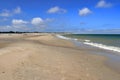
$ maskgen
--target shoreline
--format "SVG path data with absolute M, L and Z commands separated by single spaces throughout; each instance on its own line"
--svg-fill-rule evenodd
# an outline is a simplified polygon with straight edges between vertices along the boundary
M 109 58 L 104 62 L 105 64 L 105 65 L 116 71 L 120 73 L 120 52 L 118 52 L 106 49 L 94 46 L 85 44 L 79 41 L 77 40 L 79 39 L 66 37 L 63 36 L 58 34 L 57 37 L 61 39 L 68 40 L 75 44 L 79 49 L 84 48 L 89 51 L 89 54 L 94 54 L 100 56 L 98 55 L 102 56 L 106 56 L 104 57 Z
M 2 48 L 1 47 L 0 52 L 4 54 L 0 55 L 0 69 L 2 73 L 0 75 L 0 79 L 3 80 L 35 80 L 33 79 L 38 80 L 119 80 L 120 78 L 120 74 L 117 72 L 106 66 L 105 66 L 104 62 L 108 59 L 106 57 L 94 54 L 89 54 L 89 51 L 91 50 L 85 51 L 88 50 L 84 48 L 78 49 L 71 41 L 65 40 L 60 39 L 51 34 L 37 34 L 39 35 L 33 34 L 29 34 L 25 35 L 21 34 L 22 35 L 11 35 L 11 42 L 11 44 L 7 45 L 7 47 Z M 1 34 L 0 37 L 1 38 L 7 38 L 10 37 L 10 36 L 6 36 L 4 35 L 1 37 Z
M 91 42 L 92 41 L 88 39 L 80 41 L 79 40 L 79 38 L 65 37 L 67 36 L 59 35 L 60 34 L 56 35 L 58 38 L 69 40 L 76 41 L 77 42 L 81 42 L 82 44 L 94 47 L 98 47 L 97 48 L 106 50 L 118 53 L 120 53 L 120 48 L 115 46 L 106 45 L 101 43 Z

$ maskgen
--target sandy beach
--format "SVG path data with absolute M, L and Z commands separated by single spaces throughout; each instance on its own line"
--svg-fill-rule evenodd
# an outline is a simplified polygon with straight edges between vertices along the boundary
M 67 40 L 60 39 L 56 37 L 52 34 L 43 33 L 39 34 L 1 34 L 0 37 L 0 80 L 120 80 L 120 73 L 119 73 L 111 68 L 110 68 L 103 63 L 108 59 L 106 57 L 93 54 L 89 54 L 89 51 L 87 51 L 84 49 L 79 49 L 71 42 Z

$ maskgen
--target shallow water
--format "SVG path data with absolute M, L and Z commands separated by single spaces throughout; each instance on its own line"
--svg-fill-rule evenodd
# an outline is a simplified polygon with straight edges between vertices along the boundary
M 87 45 L 89 45 L 100 48 L 113 51 L 120 52 L 120 34 L 69 34 L 67 35 L 63 35 L 72 39 L 76 39 L 78 41 L 83 43 Z
M 120 34 L 68 34 L 70 35 L 65 35 L 65 36 L 73 38 L 76 38 L 80 40 L 81 41 L 89 40 L 90 41 L 94 43 L 102 44 L 110 46 L 120 47 Z
M 86 51 L 90 53 L 88 54 L 95 54 L 104 56 L 108 58 L 108 59 L 109 60 L 105 61 L 105 64 L 116 71 L 120 73 L 120 53 L 119 52 L 115 52 L 107 50 L 97 48 L 92 46 L 86 45 L 77 41 L 74 41 L 73 39 L 73 43 L 77 46 L 78 46 L 79 49 L 81 49 L 81 48 L 86 50 Z
M 61 37 L 57 36 L 60 38 L 67 39 L 67 40 L 71 40 L 79 49 L 84 50 L 88 52 L 90 53 L 88 54 L 95 54 L 104 56 L 108 58 L 107 62 L 106 60 L 105 62 L 106 66 L 108 66 L 112 69 L 120 73 L 120 52 L 117 52 L 112 50 L 108 50 L 101 48 L 100 48 L 93 46 L 84 44 L 83 42 L 78 40 L 78 38 L 74 37 L 75 38 L 71 37 L 73 38 L 69 37 L 63 37 L 65 36 Z

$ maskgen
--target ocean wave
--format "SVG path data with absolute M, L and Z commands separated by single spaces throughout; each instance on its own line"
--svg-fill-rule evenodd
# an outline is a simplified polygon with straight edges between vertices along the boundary
M 96 43 L 90 42 L 92 41 L 85 39 L 87 40 L 81 40 L 74 38 L 70 38 L 60 35 L 55 35 L 59 38 L 69 40 L 73 40 L 78 42 L 82 42 L 83 44 L 92 46 L 97 47 L 102 49 L 109 50 L 117 52 L 120 52 L 120 48 L 119 47 L 109 46 L 102 44 Z
M 85 42 L 90 42 L 90 40 L 85 40 Z
M 108 50 L 115 51 L 116 52 L 120 52 L 120 48 L 119 47 L 109 46 L 97 43 L 89 42 L 84 42 L 84 44 L 89 45 L 103 49 Z
M 70 38 L 60 35 L 55 35 L 59 38 L 69 40 L 73 40 L 77 41 L 79 39 L 74 38 Z
M 56 37 L 63 39 L 70 40 L 72 38 L 65 37 L 61 35 L 56 35 Z

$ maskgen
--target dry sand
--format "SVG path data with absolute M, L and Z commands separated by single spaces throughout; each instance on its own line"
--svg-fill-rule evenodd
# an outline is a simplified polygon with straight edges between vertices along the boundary
M 5 43 L 4 39 L 8 39 L 6 40 L 10 42 L 9 43 L 8 45 L 3 45 L 5 46 L 0 49 L 0 80 L 120 80 L 120 75 L 119 73 L 104 65 L 104 61 L 108 58 L 101 56 L 90 54 L 89 55 L 89 51 L 82 50 L 77 49 L 74 44 L 69 41 L 56 38 L 56 37 L 50 34 L 42 34 L 38 35 L 34 34 L 24 34 L 6 35 L 2 35 L 4 34 L 0 35 L 0 39 L 4 41 L 2 42 Z

